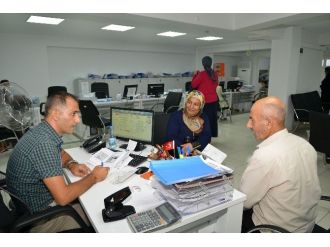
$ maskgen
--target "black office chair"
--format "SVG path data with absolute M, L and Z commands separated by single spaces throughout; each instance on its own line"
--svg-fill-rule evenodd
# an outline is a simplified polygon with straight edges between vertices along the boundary
M 326 163 L 330 164 L 330 115 L 323 113 L 311 111 L 310 113 L 309 111 L 310 132 L 309 141 L 316 151 L 320 152 L 325 154 L 325 159 Z
M 319 112 L 323 112 L 323 110 L 320 96 L 318 92 L 317 91 L 314 91 L 310 92 L 297 94 L 293 94 L 290 96 L 293 107 L 294 113 L 294 117 L 297 122 L 296 126 L 295 127 L 292 132 L 295 132 L 299 125 L 302 124 L 309 124 L 309 113 L 312 111 Z
M 47 99 L 50 96 L 59 92 L 67 92 L 67 88 L 64 86 L 51 86 L 49 87 L 48 88 L 48 92 Z M 43 103 L 40 103 L 40 113 L 43 117 L 45 114 L 45 110 L 43 109 L 45 104 L 45 102 L 41 102 Z
M 160 105 L 164 107 L 163 108 L 162 112 L 167 113 L 171 113 L 176 111 L 179 109 L 182 96 L 182 93 L 180 92 L 169 92 L 164 102 L 164 104 L 160 103 L 156 103 L 156 104 L 152 106 L 151 110 L 154 110 L 156 113 L 156 107 Z
M 102 129 L 104 135 L 105 131 L 105 127 L 110 125 L 111 124 L 110 120 L 102 117 L 101 116 L 98 110 L 91 100 L 79 100 L 79 106 L 81 114 L 82 122 L 86 127 L 86 128 L 84 132 L 83 137 L 85 136 L 85 132 L 87 128 L 88 125 L 91 129 L 90 133 L 91 135 L 98 134 L 98 129 Z
M 158 144 L 162 144 L 169 140 L 166 139 L 167 127 L 167 125 L 171 114 L 169 114 L 162 112 L 158 112 L 160 113 L 154 114 L 154 120 L 153 139 L 153 145 Z
M 5 177 L 5 173 L 0 172 L 2 177 L 0 180 L 0 220 L 0 232 L 29 232 L 34 224 L 45 221 L 58 216 L 65 215 L 72 217 L 76 221 L 80 227 L 79 229 L 74 229 L 63 232 L 93 232 L 92 228 L 87 226 L 86 224 L 77 212 L 70 205 L 64 206 L 58 206 L 52 207 L 40 212 L 33 214 L 26 204 L 16 196 L 8 191 L 6 187 Z
M 97 98 L 109 98 L 109 88 L 108 83 L 102 82 L 93 82 L 91 85 L 91 92 L 95 92 L 96 99 Z
M 191 81 L 189 81 L 185 83 L 185 90 L 186 92 L 190 92 L 192 89 Z

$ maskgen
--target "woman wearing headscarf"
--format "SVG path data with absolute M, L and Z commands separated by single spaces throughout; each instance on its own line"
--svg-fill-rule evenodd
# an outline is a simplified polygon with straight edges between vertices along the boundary
M 211 127 L 212 137 L 217 137 L 218 135 L 217 111 L 218 107 L 218 97 L 216 91 L 218 84 L 218 76 L 212 68 L 212 60 L 210 56 L 205 56 L 202 60 L 202 64 L 205 70 L 201 72 L 197 71 L 194 75 L 192 81 L 192 88 L 196 89 L 203 93 L 205 97 L 205 105 L 203 111 L 208 117 Z
M 183 110 L 177 111 L 172 113 L 168 123 L 167 130 L 167 140 L 174 140 L 176 146 L 181 146 L 185 154 L 189 153 L 195 148 L 200 150 L 204 149 L 207 144 L 211 142 L 211 132 L 209 123 L 208 118 L 202 111 L 205 103 L 204 95 L 200 92 L 196 90 L 191 91 L 186 98 Z

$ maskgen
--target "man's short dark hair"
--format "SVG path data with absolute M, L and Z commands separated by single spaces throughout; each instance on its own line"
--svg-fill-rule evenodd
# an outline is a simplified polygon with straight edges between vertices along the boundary
M 47 117 L 49 115 L 50 111 L 50 109 L 57 105 L 60 105 L 65 106 L 66 104 L 66 100 L 67 98 L 71 98 L 77 102 L 78 103 L 79 101 L 77 97 L 72 94 L 68 93 L 69 92 L 60 91 L 48 97 L 48 98 L 45 105 L 45 117 Z

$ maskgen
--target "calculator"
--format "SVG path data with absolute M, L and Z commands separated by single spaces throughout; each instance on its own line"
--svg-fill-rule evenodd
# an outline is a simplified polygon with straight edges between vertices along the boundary
M 134 232 L 142 233 L 145 232 L 149 232 L 164 228 L 173 223 L 177 221 L 181 218 L 180 214 L 177 211 L 170 203 L 166 202 L 155 208 L 138 213 L 134 214 L 128 216 L 127 219 L 130 225 Z

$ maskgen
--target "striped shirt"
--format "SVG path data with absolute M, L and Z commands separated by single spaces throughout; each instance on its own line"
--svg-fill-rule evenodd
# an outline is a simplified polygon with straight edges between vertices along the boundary
M 48 189 L 43 182 L 45 178 L 63 175 L 61 156 L 61 146 L 63 142 L 61 138 L 47 122 L 43 122 L 26 133 L 24 135 L 16 145 L 10 157 L 7 165 L 6 178 L 8 188 L 10 192 L 17 196 L 30 208 L 32 212 L 37 212 L 46 209 L 50 203 L 54 200 Z

